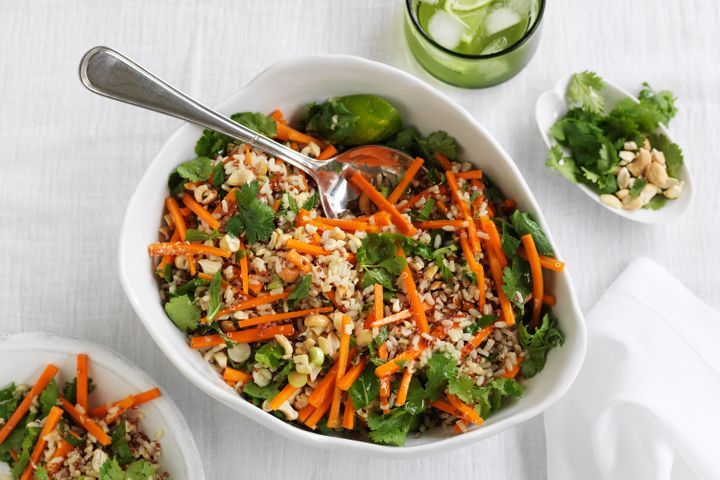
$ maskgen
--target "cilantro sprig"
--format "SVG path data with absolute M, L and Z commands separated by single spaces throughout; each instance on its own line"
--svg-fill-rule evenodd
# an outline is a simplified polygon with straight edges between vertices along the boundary
M 239 237 L 244 231 L 250 244 L 260 241 L 268 241 L 274 227 L 274 220 L 275 216 L 272 208 L 258 198 L 259 192 L 259 184 L 256 179 L 235 192 L 237 206 L 238 210 L 237 214 L 228 220 L 225 227 L 229 234 Z

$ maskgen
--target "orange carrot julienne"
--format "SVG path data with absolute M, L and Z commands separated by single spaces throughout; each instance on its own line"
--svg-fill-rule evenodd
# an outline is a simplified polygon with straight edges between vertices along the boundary
M 448 394 L 447 397 L 451 405 L 457 409 L 462 416 L 463 419 L 467 421 L 475 424 L 480 425 L 484 422 L 483 418 L 471 407 L 463 402 L 457 397 L 451 394 Z
M 551 306 L 555 306 L 556 304 L 556 299 L 553 295 L 545 294 L 542 300 L 544 304 Z
M 273 203 L 272 208 L 275 213 L 277 213 L 281 204 L 281 203 L 280 199 L 276 199 Z
M 502 267 L 494 251 L 489 249 L 487 257 L 490 265 L 491 274 L 496 287 L 497 292 L 496 292 L 499 299 L 504 321 L 509 325 L 515 325 L 515 319 L 511 304 L 503 288 Z
M 304 144 L 314 143 L 318 145 L 321 145 L 325 143 L 310 136 L 300 132 L 294 129 L 283 123 L 277 122 L 277 129 L 276 138 L 283 140 L 288 140 Z
M 453 427 L 453 431 L 457 434 L 465 433 L 467 430 L 467 423 L 462 420 L 457 420 L 459 421 L 456 421 Z
M 399 362 L 404 362 L 413 360 L 419 357 L 428 346 L 421 344 L 416 347 L 402 352 L 391 360 L 379 366 L 375 370 L 375 375 L 381 378 L 386 377 L 391 374 L 400 371 L 401 368 Z
M 469 170 L 471 171 L 461 172 L 457 174 L 457 178 L 468 179 L 482 179 L 483 175 L 483 174 L 482 170 Z
M 172 218 L 177 232 L 181 241 L 185 241 L 186 230 L 187 230 L 184 218 L 176 201 L 173 197 L 167 197 L 165 203 L 166 207 Z
M 477 284 L 479 291 L 479 306 L 482 307 L 485 303 L 485 290 L 484 269 L 482 265 L 478 263 L 468 243 L 466 234 L 464 231 L 460 236 L 461 248 L 468 264 L 469 269 L 477 275 Z
M 161 390 L 155 386 L 154 388 L 134 395 L 135 402 L 135 406 L 138 406 L 153 400 L 161 396 Z
M 296 266 L 299 269 L 305 273 L 308 273 L 312 271 L 312 266 L 311 262 L 297 252 L 298 251 L 293 249 L 288 251 L 286 255 L 286 259 Z
M 384 294 L 383 287 L 380 283 L 375 283 L 373 289 L 373 309 L 375 321 L 380 321 L 384 316 Z
M 378 357 L 383 360 L 387 360 L 388 356 L 388 349 L 387 344 L 388 343 L 384 342 L 378 347 Z
M 268 323 L 271 322 L 296 318 L 318 313 L 328 313 L 332 311 L 333 307 L 328 306 L 288 312 L 275 314 L 271 314 L 243 320 L 237 322 L 237 326 L 241 328 Z
M 76 394 L 77 404 L 81 407 L 84 412 L 88 412 L 88 356 L 84 353 L 77 354 L 76 365 L 77 363 L 76 371 Z
M 332 145 L 328 145 L 317 157 L 318 160 L 326 160 L 331 158 L 336 155 L 337 151 L 337 149 Z
M 352 398 L 348 395 L 345 400 L 344 407 L 342 425 L 343 428 L 349 430 L 354 430 L 354 415 L 355 413 Z
M 226 382 L 230 383 L 235 384 L 239 382 L 245 384 L 249 382 L 252 378 L 250 374 L 230 367 L 226 367 L 223 372 L 223 378 Z
M 465 358 L 471 351 L 475 349 L 485 340 L 486 340 L 493 331 L 495 327 L 493 326 L 489 326 L 482 329 L 473 337 L 471 341 L 464 345 L 461 351 L 461 358 Z
M 48 364 L 40 376 L 20 404 L 13 413 L 0 430 L 0 444 L 2 444 L 28 411 L 34 399 L 42 392 L 58 371 L 56 365 Z
M 413 316 L 413 311 L 409 309 L 406 309 L 401 311 L 380 319 L 372 322 L 371 327 L 378 328 L 384 325 L 395 323 L 411 317 Z
M 135 399 L 133 394 L 121 400 L 114 405 L 114 409 L 112 413 L 108 412 L 104 419 L 105 424 L 109 425 L 119 418 L 119 417 L 129 409 L 134 406 Z
M 378 226 L 388 226 L 392 224 L 392 220 L 389 213 L 385 211 L 380 211 L 368 217 L 368 222 L 373 223 Z
M 299 387 L 294 387 L 289 383 L 269 402 L 268 406 L 270 410 L 276 410 L 280 408 L 284 402 L 286 402 L 293 394 L 299 390 Z
M 409 368 L 405 368 L 402 376 L 395 403 L 396 406 L 400 406 L 404 405 L 407 399 L 407 395 L 409 390 L 410 383 L 413 375 Z
M 392 204 L 397 203 L 400 198 L 412 181 L 424 163 L 424 158 L 416 157 L 410 164 L 395 188 L 386 200 Z
M 251 166 L 252 163 L 251 158 L 251 149 L 249 144 L 245 144 L 244 149 L 244 158 L 246 166 Z
M 318 383 L 313 391 L 308 398 L 308 402 L 318 409 L 323 403 L 336 382 L 338 365 L 337 361 L 331 368 L 323 379 Z
M 449 211 L 449 210 L 445 203 L 441 200 L 437 200 L 436 203 L 437 208 L 439 209 L 441 213 L 447 215 Z
M 288 249 L 294 249 L 301 252 L 316 256 L 321 256 L 330 255 L 331 252 L 320 247 L 307 243 L 296 240 L 291 238 L 287 240 L 286 244 Z
M 507 265 L 507 260 L 504 253 L 498 230 L 494 222 L 487 216 L 483 216 L 481 219 L 481 227 L 485 234 L 489 237 L 486 241 L 488 245 L 494 252 L 503 268 Z
M 218 256 L 225 258 L 229 258 L 232 254 L 232 252 L 221 248 L 213 247 L 202 244 L 178 243 L 156 243 L 148 245 L 148 251 L 151 256 L 176 255 L 199 254 Z
M 367 194 L 368 198 L 380 209 L 389 212 L 393 222 L 403 234 L 410 236 L 414 235 L 418 230 L 384 197 L 380 193 L 358 170 L 350 178 L 350 182 Z
M 84 413 L 78 411 L 71 403 L 61 396 L 60 395 L 59 400 L 63 408 L 75 421 L 79 425 L 95 437 L 103 446 L 107 446 L 111 444 L 111 439 L 98 424 L 91 419 Z
M 467 218 L 471 216 L 466 203 L 461 197 L 458 184 L 457 179 L 455 175 L 452 171 L 448 170 L 445 173 L 447 182 L 452 196 L 453 200 L 456 204 L 460 210 L 464 218 L 468 219 Z
M 224 336 L 233 341 L 239 343 L 249 343 L 272 340 L 277 335 L 291 336 L 295 332 L 293 324 L 286 325 L 272 326 L 264 328 L 247 329 L 247 330 L 232 332 L 227 332 Z M 219 335 L 215 334 L 214 335 L 198 336 L 191 338 L 190 345 L 192 349 L 203 349 L 225 344 L 226 340 Z
M 29 461 L 23 473 L 20 478 L 22 480 L 26 480 L 30 479 L 33 472 L 44 451 L 47 444 L 47 440 L 46 438 L 56 427 L 63 414 L 63 410 L 56 406 L 53 406 L 45 420 L 42 429 L 30 456 Z
M 379 394 L 380 400 L 380 407 L 382 410 L 383 414 L 388 414 L 390 407 L 389 399 L 390 395 L 390 379 L 387 377 L 381 377 L 380 380 L 380 390 Z
M 423 304 L 417 292 L 417 288 L 410 270 L 409 266 L 406 264 L 400 275 L 401 281 L 405 288 L 406 294 L 409 300 L 411 309 L 418 329 L 421 333 L 425 333 L 429 332 L 429 328 Z M 398 254 L 404 258 L 405 255 L 402 249 L 398 249 Z
M 202 205 L 195 201 L 193 197 L 187 194 L 183 194 L 181 199 L 185 205 L 212 229 L 218 229 L 220 225 L 219 220 L 212 216 L 212 214 L 205 209 Z
M 418 228 L 426 230 L 438 229 L 442 229 L 446 227 L 459 228 L 468 228 L 468 221 L 464 220 L 431 220 L 429 221 L 425 221 L 414 223 L 414 225 Z
M 248 265 L 247 252 L 240 258 L 240 264 L 242 287 L 243 293 L 248 296 L 249 293 L 249 269 Z M 245 251 L 245 246 L 241 241 L 240 246 L 241 250 Z
M 443 170 L 448 171 L 452 169 L 452 165 L 448 159 L 441 153 L 437 152 L 434 156 L 435 156 L 435 158 L 440 164 Z
M 133 395 L 133 406 L 138 406 L 155 399 L 161 396 L 161 392 L 159 388 L 155 387 L 149 390 Z M 113 402 L 93 408 L 88 411 L 88 416 L 95 418 L 101 418 L 106 416 L 110 408 L 118 405 L 122 400 Z
M 543 273 L 538 252 L 533 238 L 531 234 L 526 234 L 521 236 L 521 240 L 529 262 L 532 280 L 532 286 L 533 308 L 531 320 L 531 326 L 536 327 L 539 325 L 544 293 Z
M 539 255 L 540 264 L 545 269 L 557 272 L 562 272 L 565 267 L 565 263 L 555 258 L 541 255 Z M 520 257 L 526 260 L 528 259 L 525 249 L 519 249 L 518 253 Z
M 225 214 L 223 207 L 224 204 L 227 208 L 229 213 L 231 206 L 235 205 L 236 201 L 235 193 L 238 191 L 238 187 L 232 187 L 227 193 L 223 200 L 217 204 L 212 213 L 215 214 Z
M 216 318 L 221 318 L 235 312 L 252 308 L 257 306 L 276 302 L 285 298 L 289 295 L 290 292 L 283 292 L 278 294 L 270 294 L 257 297 L 237 303 L 220 310 L 216 316 Z M 206 320 L 204 319 L 200 321 Z
M 328 417 L 327 424 L 328 428 L 339 428 L 341 425 L 340 417 L 341 397 L 342 392 L 338 384 L 346 374 L 349 354 L 349 349 L 352 321 L 350 317 L 346 315 L 342 317 L 341 330 L 341 334 L 338 359 L 338 369 L 336 375 L 336 384 L 333 393 L 333 399 Z
M 322 403 L 318 406 L 315 409 L 305 422 L 306 426 L 314 430 L 318 422 L 323 418 L 330 408 L 332 403 L 333 399 L 332 395 L 328 395 L 327 397 L 323 399 Z
M 302 423 L 306 423 L 305 422 L 309 417 L 315 409 L 316 408 L 312 405 L 308 403 L 307 405 L 298 411 L 298 421 Z
M 52 461 L 58 458 L 62 458 L 64 457 L 75 448 L 68 442 L 62 439 L 61 439 L 58 447 L 54 451 L 46 465 L 47 473 L 55 474 L 60 468 L 63 462 L 59 461 Z
M 442 400 L 435 400 L 430 404 L 434 407 L 444 412 L 454 416 L 459 416 L 459 413 L 456 408 L 449 403 Z
M 269 115 L 277 122 L 281 122 L 284 120 L 284 116 L 282 111 L 280 109 L 276 109 Z
M 350 368 L 340 381 L 336 382 L 341 391 L 347 391 L 352 386 L 362 373 L 369 358 L 363 357 L 355 365 Z
M 354 219 L 334 219 L 322 217 L 319 217 L 314 220 L 321 225 L 325 226 L 324 230 L 332 230 L 333 227 L 337 227 L 342 230 L 351 232 L 360 231 L 366 231 L 371 233 L 375 233 L 379 231 L 379 227 L 375 225 L 372 225 L 367 222 Z
M 513 365 L 512 369 L 509 370 L 505 372 L 502 376 L 504 378 L 515 378 L 518 374 L 520 370 L 521 364 L 523 359 L 518 357 L 518 361 Z

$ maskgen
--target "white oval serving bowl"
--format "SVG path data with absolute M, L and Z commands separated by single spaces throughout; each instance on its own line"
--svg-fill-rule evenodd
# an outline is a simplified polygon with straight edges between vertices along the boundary
M 420 438 L 409 438 L 405 447 L 390 447 L 349 439 L 325 436 L 295 427 L 259 409 L 239 396 L 187 345 L 185 337 L 166 316 L 159 298 L 158 286 L 146 246 L 157 241 L 168 175 L 180 162 L 192 157 L 196 140 L 201 134 L 202 128 L 187 123 L 173 134 L 150 164 L 130 200 L 125 214 L 119 245 L 119 267 L 122 284 L 131 303 L 154 340 L 180 371 L 200 389 L 251 419 L 289 438 L 314 447 L 352 450 L 394 458 L 420 457 L 474 443 L 539 414 L 565 393 L 577 375 L 585 355 L 587 331 L 567 272 L 549 276 L 550 287 L 558 301 L 555 311 L 566 338 L 565 346 L 551 352 L 544 372 L 526 382 L 526 394 L 522 399 L 492 417 L 481 427 L 461 435 L 438 431 L 425 432 Z M 299 117 L 309 102 L 323 100 L 332 96 L 359 93 L 374 93 L 382 96 L 396 106 L 406 122 L 415 125 L 423 132 L 443 129 L 456 138 L 460 147 L 459 157 L 474 162 L 524 209 L 532 213 L 551 235 L 533 196 L 514 163 L 491 135 L 462 108 L 447 97 L 411 75 L 386 65 L 351 56 L 317 55 L 281 62 L 263 72 L 237 93 L 216 107 L 218 111 L 227 114 L 243 111 L 269 112 L 280 107 L 291 121 Z
M 664 207 L 657 210 L 641 209 L 631 211 L 611 207 L 602 203 L 599 199 L 599 195 L 587 186 L 580 183 L 572 183 L 602 207 L 620 216 L 637 222 L 650 224 L 663 223 L 674 221 L 687 211 L 692 201 L 693 193 L 693 182 L 685 159 L 684 163 L 677 178 L 684 182 L 683 191 L 678 199 L 667 201 Z M 538 98 L 535 110 L 536 122 L 545 143 L 549 149 L 556 143 L 550 134 L 550 128 L 569 110 L 565 98 L 565 93 L 572 75 L 567 75 L 559 80 L 552 90 L 547 91 Z M 605 100 L 606 111 L 610 111 L 622 98 L 630 98 L 637 102 L 637 98 L 618 86 L 605 80 L 606 85 L 601 95 Z M 661 124 L 657 131 L 672 139 L 667 129 Z M 566 179 L 558 175 L 564 181 L 571 183 Z
M 143 371 L 113 350 L 96 344 L 37 332 L 15 334 L 0 335 L 0 386 L 13 382 L 30 384 L 35 381 L 46 365 L 52 362 L 60 371 L 55 378 L 57 382 L 71 381 L 76 375 L 76 355 L 81 352 L 89 355 L 89 374 L 97 387 L 90 397 L 93 404 L 103 404 L 158 386 Z M 161 443 L 162 451 L 158 465 L 175 480 L 204 480 L 204 475 L 200 455 L 188 426 L 178 408 L 163 390 L 161 397 L 139 407 L 145 416 L 141 422 L 142 429 L 152 438 L 156 432 L 162 431 Z M 4 463 L 1 468 L 7 467 Z

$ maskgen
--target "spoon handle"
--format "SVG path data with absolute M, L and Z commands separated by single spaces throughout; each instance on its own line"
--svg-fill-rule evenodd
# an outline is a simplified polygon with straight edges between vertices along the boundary
M 99 46 L 88 51 L 82 58 L 79 71 L 81 82 L 94 93 L 116 100 L 152 110 L 195 123 L 240 140 L 286 161 L 310 174 L 313 178 L 317 177 L 316 167 L 312 159 L 239 124 L 192 99 L 121 54 L 107 47 Z

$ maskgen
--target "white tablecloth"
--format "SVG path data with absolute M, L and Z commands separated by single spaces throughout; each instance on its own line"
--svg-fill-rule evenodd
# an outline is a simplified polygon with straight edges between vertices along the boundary
M 244 478 L 267 478 L 271 463 L 274 478 L 301 477 L 367 479 L 369 458 L 314 450 L 290 442 L 237 415 L 192 387 L 158 351 L 127 303 L 117 277 L 116 244 L 124 206 L 139 177 L 160 146 L 181 122 L 98 98 L 84 90 L 77 78 L 77 62 L 89 47 L 102 43 L 124 52 L 189 93 L 211 104 L 225 98 L 264 68 L 281 59 L 312 53 L 338 53 L 364 56 L 411 71 L 459 101 L 495 135 L 514 158 L 537 196 L 575 281 L 582 308 L 588 309 L 633 256 L 643 254 L 656 259 L 708 303 L 720 308 L 718 188 L 720 176 L 716 143 L 720 121 L 720 40 L 715 30 L 720 21 L 720 4 L 713 0 L 574 0 L 554 0 L 547 8 L 540 47 L 533 62 L 518 77 L 493 89 L 472 91 L 445 86 L 423 73 L 408 55 L 401 28 L 404 1 L 399 0 L 157 1 L 3 0 L 0 4 L 0 300 L 0 332 L 39 330 L 79 337 L 110 345 L 141 365 L 166 388 L 185 413 L 203 456 L 208 479 L 229 478 L 238 464 Z M 588 67 L 632 90 L 646 79 L 657 87 L 670 88 L 680 97 L 680 112 L 671 127 L 695 174 L 697 196 L 692 210 L 675 225 L 649 227 L 631 223 L 607 212 L 544 167 L 545 150 L 534 123 L 534 100 L 561 75 Z M 541 418 L 537 418 L 475 446 L 434 458 L 407 462 L 372 460 L 372 471 L 388 477 L 545 479 L 545 450 Z

